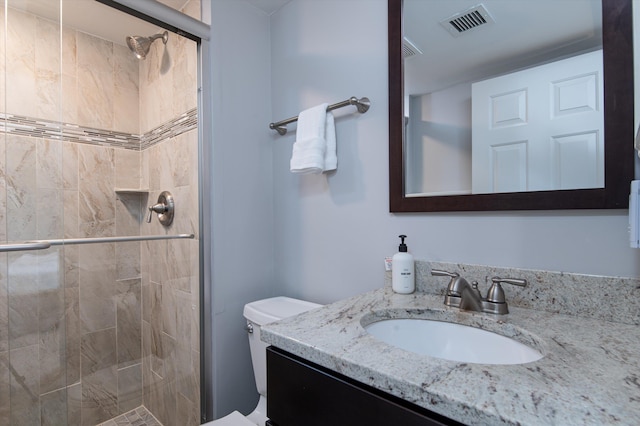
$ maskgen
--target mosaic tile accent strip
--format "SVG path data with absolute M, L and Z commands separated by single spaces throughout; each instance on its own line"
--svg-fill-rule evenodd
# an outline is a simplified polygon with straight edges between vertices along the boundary
M 197 109 L 193 108 L 170 121 L 163 124 L 148 132 L 141 136 L 140 145 L 140 149 L 144 150 L 164 140 L 175 137 L 186 132 L 197 128 L 198 120 L 197 113 Z
M 41 138 L 126 149 L 138 151 L 146 149 L 160 142 L 197 128 L 197 109 L 195 108 L 182 114 L 178 117 L 142 135 L 138 135 L 127 133 L 91 128 L 68 123 L 61 123 L 53 121 L 5 113 L 0 113 L 0 132 L 4 132 L 24 136 Z

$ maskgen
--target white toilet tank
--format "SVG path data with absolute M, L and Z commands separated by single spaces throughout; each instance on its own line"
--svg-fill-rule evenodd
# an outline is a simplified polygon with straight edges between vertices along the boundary
M 323 306 L 314 303 L 281 296 L 260 300 L 245 304 L 243 314 L 247 321 L 248 329 L 254 331 L 249 333 L 249 342 L 254 373 L 257 389 L 260 395 L 266 396 L 266 352 L 267 344 L 260 340 L 260 326 L 302 313 Z

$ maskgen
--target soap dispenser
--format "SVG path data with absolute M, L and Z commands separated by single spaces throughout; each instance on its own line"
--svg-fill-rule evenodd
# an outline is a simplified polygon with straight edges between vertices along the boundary
M 395 293 L 406 294 L 413 293 L 415 290 L 415 276 L 414 259 L 412 255 L 408 253 L 407 246 L 404 241 L 407 235 L 400 235 L 401 243 L 399 246 L 399 252 L 392 257 L 392 288 Z

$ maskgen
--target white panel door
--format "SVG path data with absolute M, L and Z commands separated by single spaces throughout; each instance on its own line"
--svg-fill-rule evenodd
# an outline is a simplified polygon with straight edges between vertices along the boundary
M 588 188 L 604 187 L 604 140 L 602 51 L 600 50 L 472 84 L 472 193 L 483 193 Z

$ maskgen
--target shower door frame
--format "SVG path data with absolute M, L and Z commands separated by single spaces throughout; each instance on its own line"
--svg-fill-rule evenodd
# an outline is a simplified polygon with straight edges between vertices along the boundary
M 198 113 L 198 178 L 199 238 L 200 340 L 200 418 L 202 423 L 212 419 L 213 411 L 212 389 L 213 389 L 212 363 L 207 361 L 212 359 L 212 346 L 211 331 L 212 327 L 211 288 L 211 262 L 204 262 L 204 259 L 211 259 L 211 221 L 202 213 L 209 210 L 212 202 L 210 161 L 212 150 L 212 127 L 211 120 L 203 120 L 202 117 L 211 117 L 213 107 L 211 44 L 211 26 L 154 0 L 94 0 L 164 28 L 196 42 L 198 49 L 197 103 Z M 208 2 L 202 2 L 202 16 L 210 16 L 210 11 L 205 7 Z

